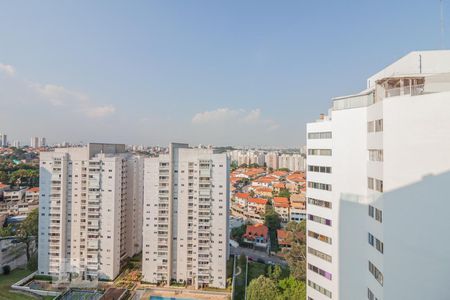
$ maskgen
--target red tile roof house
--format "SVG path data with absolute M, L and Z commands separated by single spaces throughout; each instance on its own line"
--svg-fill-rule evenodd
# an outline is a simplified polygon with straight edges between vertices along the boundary
M 247 202 L 250 196 L 248 193 L 236 193 L 234 197 L 235 202 L 241 207 L 244 208 L 248 207 L 247 206 Z
M 272 201 L 274 209 L 279 215 L 283 224 L 287 224 L 289 221 L 289 213 L 290 203 L 288 198 L 284 197 L 274 197 Z
M 245 244 L 246 243 L 252 245 L 254 249 L 258 249 L 266 251 L 269 251 L 270 245 L 270 240 L 268 232 L 268 227 L 262 224 L 257 224 L 255 225 L 247 225 L 246 229 L 246 233 L 243 236 Z
M 249 198 L 247 204 L 248 202 L 248 211 L 262 215 L 263 215 L 266 213 L 266 209 L 268 204 L 268 200 L 263 198 Z
M 277 236 L 278 244 L 281 250 L 290 249 L 291 247 L 291 243 L 293 239 L 292 234 L 293 236 L 293 232 L 287 231 L 283 229 L 278 229 L 277 232 Z M 305 237 L 303 233 L 301 232 L 297 232 L 296 234 L 296 238 L 301 241 L 305 242 Z

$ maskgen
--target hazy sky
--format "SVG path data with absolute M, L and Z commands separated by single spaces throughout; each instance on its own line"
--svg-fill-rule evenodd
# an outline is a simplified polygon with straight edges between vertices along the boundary
M 205 0 L 155 1 L 0 1 L 0 131 L 8 134 L 10 141 L 17 139 L 29 143 L 30 136 L 46 136 L 50 142 L 81 141 L 117 142 L 139 144 L 166 144 L 171 141 L 221 145 L 255 145 L 298 146 L 305 143 L 305 123 L 315 119 L 329 108 L 331 97 L 357 92 L 365 87 L 367 77 L 410 51 L 441 48 L 439 0 L 407 1 L 371 1 L 365 0 L 343 1 L 209 1 Z M 450 26 L 446 25 L 446 44 L 450 46 Z M 450 18 L 450 4 L 446 0 L 445 14 Z

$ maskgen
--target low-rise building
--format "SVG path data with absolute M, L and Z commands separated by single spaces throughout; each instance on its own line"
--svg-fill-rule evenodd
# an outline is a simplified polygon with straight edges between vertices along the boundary
M 246 230 L 246 232 L 243 237 L 245 243 L 250 244 L 256 249 L 258 249 L 268 251 L 270 247 L 270 240 L 268 232 L 268 227 L 262 224 L 257 224 L 255 225 L 247 225 Z
M 267 207 L 268 203 L 268 200 L 263 198 L 249 198 L 248 201 L 248 212 L 249 212 L 261 215 L 263 216 L 266 212 Z
M 274 197 L 272 203 L 273 201 L 273 206 L 275 211 L 279 214 L 282 223 L 287 224 L 289 221 L 289 208 L 290 206 L 289 199 L 285 197 Z
M 301 221 L 306 219 L 306 203 L 304 194 L 303 194 L 297 193 L 299 194 L 291 194 L 290 201 L 290 218 L 289 216 L 290 221 L 300 222 Z
M 255 195 L 261 197 L 272 197 L 272 188 L 266 187 L 253 187 L 252 189 Z

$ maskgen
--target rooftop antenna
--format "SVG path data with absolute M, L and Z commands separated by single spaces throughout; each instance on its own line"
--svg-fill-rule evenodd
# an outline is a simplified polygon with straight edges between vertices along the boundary
M 440 0 L 440 22 L 441 40 L 441 48 L 444 49 L 445 49 L 445 31 L 444 14 L 444 4 L 443 0 Z

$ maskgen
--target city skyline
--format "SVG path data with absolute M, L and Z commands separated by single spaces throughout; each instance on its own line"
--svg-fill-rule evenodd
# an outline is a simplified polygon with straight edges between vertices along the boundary
M 0 127 L 13 140 L 28 142 L 30 136 L 46 136 L 49 144 L 65 141 L 123 142 L 129 144 L 167 144 L 172 140 L 194 144 L 235 145 L 270 145 L 288 147 L 298 147 L 305 144 L 305 124 L 326 112 L 333 96 L 352 93 L 364 87 L 362 79 L 412 50 L 438 48 L 448 39 L 440 40 L 439 21 L 439 3 L 408 3 L 408 14 L 397 15 L 406 8 L 400 3 L 387 2 L 380 23 L 368 22 L 368 17 L 376 18 L 369 3 L 351 2 L 352 11 L 339 3 L 317 4 L 305 4 L 289 2 L 282 6 L 267 2 L 229 3 L 208 3 L 198 6 L 187 3 L 140 3 L 130 6 L 79 3 L 55 5 L 49 2 L 20 7 L 16 4 L 1 5 L 0 34 L 4 41 L 0 53 L 0 104 L 8 106 L 9 112 L 1 116 Z M 385 43 L 373 43 L 373 38 L 381 34 Z M 413 39 L 398 32 L 414 32 Z M 367 15 L 354 14 L 355 10 L 366 11 Z M 292 140 L 292 131 L 299 133 Z

